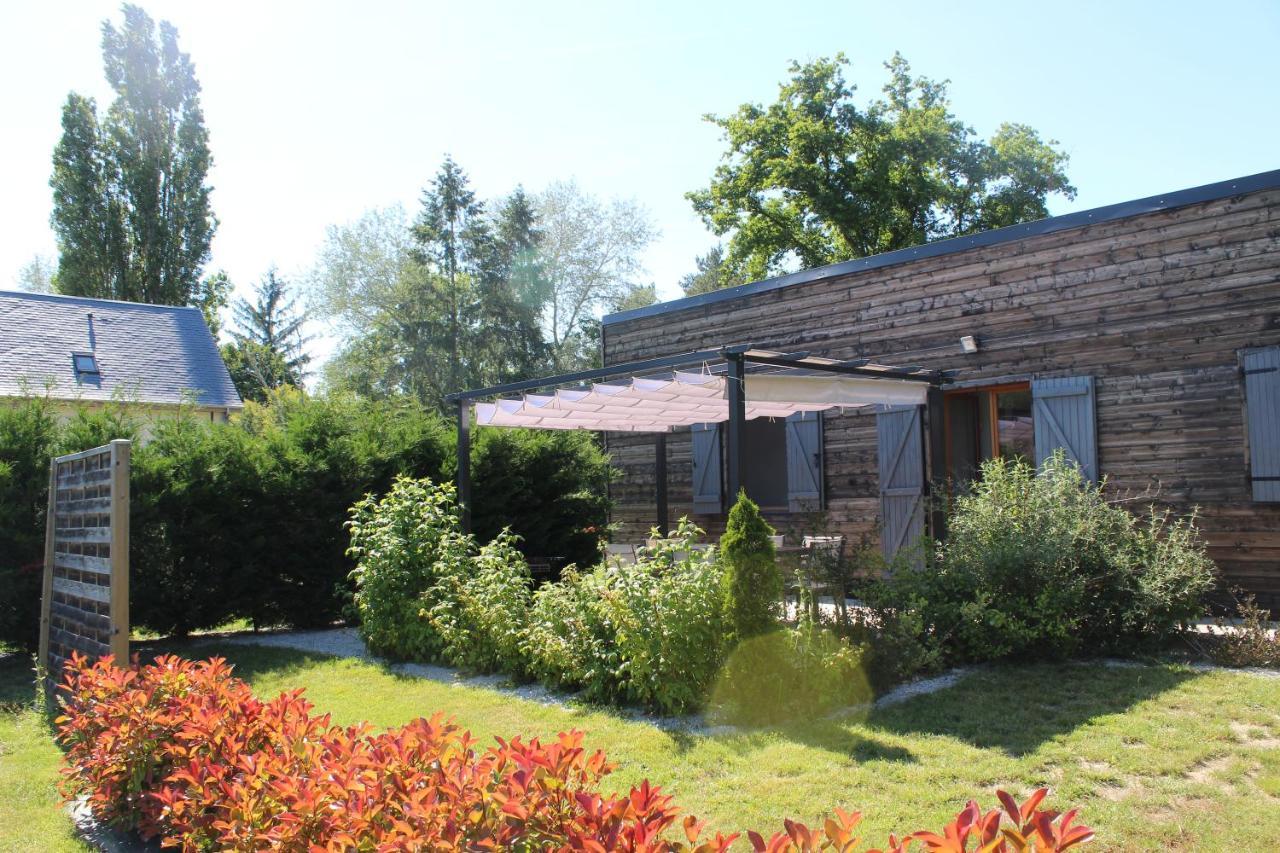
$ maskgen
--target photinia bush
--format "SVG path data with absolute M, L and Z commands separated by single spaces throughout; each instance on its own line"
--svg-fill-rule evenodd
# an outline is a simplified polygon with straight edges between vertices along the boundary
M 495 849 L 714 853 L 729 850 L 739 834 L 702 838 L 703 824 L 691 815 L 679 820 L 679 808 L 647 780 L 624 795 L 601 794 L 598 786 L 611 769 L 603 753 L 586 751 L 581 732 L 564 733 L 552 742 L 511 738 L 480 752 L 472 736 L 438 714 L 376 735 L 367 726 L 335 727 L 327 715 L 315 716 L 298 690 L 266 703 L 258 701 L 221 658 L 197 663 L 165 656 L 148 665 L 117 668 L 109 657 L 95 663 L 77 656 L 66 667 L 58 738 L 66 748 L 64 795 L 85 796 L 96 817 L 186 851 Z M 1021 805 L 1000 791 L 1001 808 L 984 813 L 973 801 L 940 833 L 918 832 L 890 840 L 884 850 L 987 851 L 1063 851 L 1092 838 L 1091 830 L 1075 823 L 1076 811 L 1060 814 L 1039 808 L 1047 791 L 1039 790 Z M 769 839 L 751 831 L 746 838 L 755 851 L 861 850 L 854 833 L 862 815 L 838 810 L 818 830 L 790 820 Z

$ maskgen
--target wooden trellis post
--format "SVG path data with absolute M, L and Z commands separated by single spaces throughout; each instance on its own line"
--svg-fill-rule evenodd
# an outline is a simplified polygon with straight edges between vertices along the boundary
M 38 657 L 53 686 L 60 682 L 63 665 L 74 651 L 93 658 L 113 654 L 118 662 L 126 663 L 129 655 L 129 489 L 131 442 L 119 439 L 99 448 L 56 458 L 51 463 Z

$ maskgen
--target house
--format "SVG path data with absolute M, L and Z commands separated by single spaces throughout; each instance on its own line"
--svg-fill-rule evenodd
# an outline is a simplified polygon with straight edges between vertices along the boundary
M 973 477 L 980 462 L 995 455 L 1039 459 L 1060 447 L 1112 495 L 1200 514 L 1200 524 L 1226 582 L 1256 592 L 1262 605 L 1280 606 L 1280 170 L 827 266 L 604 317 L 602 351 L 607 366 L 736 344 L 783 352 L 955 371 L 926 406 L 871 407 L 746 420 L 744 485 L 781 531 L 801 529 L 817 507 L 835 532 L 876 537 L 889 555 L 924 531 L 929 469 L 953 484 Z M 676 429 L 663 438 L 671 513 L 686 514 L 713 533 L 724 526 L 724 424 Z M 656 486 L 653 437 L 609 432 L 608 447 L 622 474 L 613 491 L 621 540 L 638 541 L 653 523 Z
M 47 395 L 65 417 L 81 406 L 102 406 L 114 400 L 127 405 L 141 422 L 144 441 L 154 420 L 175 415 L 182 406 L 211 421 L 223 421 L 244 407 L 201 311 L 197 308 L 134 303 L 79 297 L 0 291 L 0 399 Z

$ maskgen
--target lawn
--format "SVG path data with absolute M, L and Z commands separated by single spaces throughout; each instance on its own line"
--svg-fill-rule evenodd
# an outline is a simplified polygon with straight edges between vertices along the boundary
M 778 829 L 783 815 L 811 819 L 835 805 L 866 810 L 866 838 L 881 842 L 889 831 L 940 826 L 973 795 L 990 804 L 996 786 L 1023 794 L 1042 784 L 1053 789 L 1051 805 L 1080 807 L 1100 838 L 1094 849 L 1269 849 L 1280 834 L 1280 681 L 1243 674 L 1199 671 L 1177 666 L 1035 665 L 981 670 L 954 687 L 857 718 L 710 737 L 671 733 L 600 710 L 552 707 L 513 698 L 500 692 L 406 678 L 374 664 L 285 650 L 206 643 L 186 655 L 224 654 L 262 696 L 303 685 L 314 703 L 343 723 L 365 719 L 385 727 L 443 708 L 481 738 L 519 733 L 547 735 L 579 727 L 619 765 L 611 784 L 623 788 L 647 776 L 675 795 L 682 806 L 723 829 Z M 0 719 L 0 849 L 77 849 L 55 804 L 57 752 L 39 718 L 12 705 L 26 672 L 12 662 L 0 670 L 0 694 L 10 701 Z

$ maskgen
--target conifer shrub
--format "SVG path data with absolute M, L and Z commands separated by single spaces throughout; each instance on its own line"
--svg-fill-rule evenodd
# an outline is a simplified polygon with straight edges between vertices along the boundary
M 770 537 L 774 531 L 761 514 L 759 508 L 743 491 L 730 511 L 720 546 L 724 568 L 724 608 L 729 632 L 729 645 L 776 629 L 782 597 L 782 577 L 777 565 L 776 550 Z

